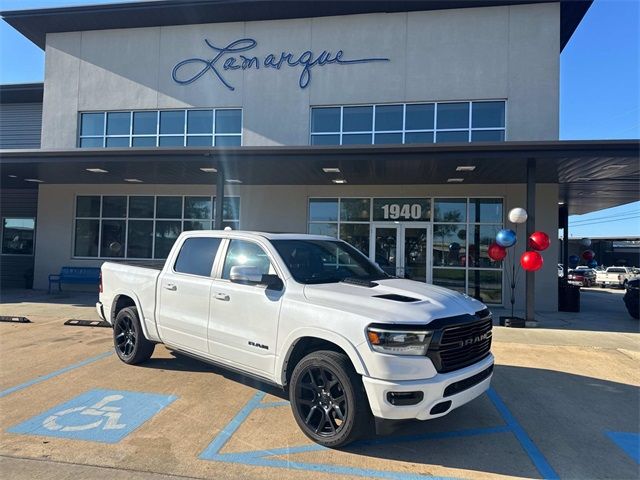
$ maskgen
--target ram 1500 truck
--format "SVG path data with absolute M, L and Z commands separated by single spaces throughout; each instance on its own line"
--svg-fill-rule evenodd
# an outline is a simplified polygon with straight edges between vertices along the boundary
M 102 265 L 99 301 L 96 306 L 100 316 L 112 325 L 116 353 L 124 363 L 135 364 L 149 359 L 157 343 L 165 344 L 169 349 L 249 375 L 284 388 L 288 393 L 295 420 L 306 435 L 319 444 L 331 447 L 343 446 L 369 431 L 373 416 L 383 419 L 429 419 L 440 417 L 475 398 L 489 388 L 494 360 L 491 352 L 492 316 L 484 304 L 463 294 L 424 283 L 388 276 L 383 270 L 351 245 L 331 237 L 295 234 L 276 234 L 234 231 L 193 231 L 180 234 L 163 267 L 107 262 Z

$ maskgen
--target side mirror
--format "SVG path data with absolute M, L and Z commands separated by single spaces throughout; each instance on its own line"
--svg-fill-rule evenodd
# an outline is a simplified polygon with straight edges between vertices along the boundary
M 262 275 L 262 279 L 260 283 L 266 285 L 267 289 L 272 290 L 282 290 L 284 286 L 283 281 L 277 275 L 271 274 Z
M 231 282 L 238 283 L 255 283 L 253 284 L 261 283 L 262 279 L 262 276 L 259 272 L 257 267 L 253 266 L 233 266 L 230 271 L 230 278 Z

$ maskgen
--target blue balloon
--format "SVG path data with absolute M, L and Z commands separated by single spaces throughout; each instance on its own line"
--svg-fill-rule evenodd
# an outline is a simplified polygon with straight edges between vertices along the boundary
M 570 255 L 568 261 L 569 261 L 569 265 L 571 268 L 575 268 L 578 264 L 580 260 L 580 258 L 576 255 Z
M 461 245 L 460 244 L 456 242 L 452 242 L 449 246 L 449 250 L 453 252 L 458 251 L 461 249 Z
M 597 267 L 598 263 L 595 259 L 591 259 L 587 264 L 590 268 L 593 268 Z
M 507 229 L 502 229 L 497 233 L 496 238 L 496 243 L 501 246 L 507 248 L 512 246 L 516 243 L 517 239 L 516 234 L 513 230 Z

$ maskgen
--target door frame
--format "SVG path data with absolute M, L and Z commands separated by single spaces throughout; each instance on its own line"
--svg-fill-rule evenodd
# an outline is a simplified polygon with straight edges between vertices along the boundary
M 395 221 L 387 222 L 371 222 L 370 227 L 369 258 L 375 263 L 375 233 L 377 228 L 396 228 L 396 255 L 399 260 L 396 264 L 396 269 L 401 268 L 404 276 L 405 262 L 405 230 L 408 228 L 425 229 L 427 231 L 426 240 L 426 247 L 427 251 L 426 262 L 426 283 L 431 285 L 432 281 L 433 251 L 432 248 L 432 224 L 429 222 L 399 222 Z

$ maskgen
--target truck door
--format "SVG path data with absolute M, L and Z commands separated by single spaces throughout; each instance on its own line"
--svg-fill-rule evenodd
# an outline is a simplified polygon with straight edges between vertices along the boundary
M 212 290 L 212 304 L 208 332 L 210 354 L 243 366 L 254 373 L 269 376 L 273 375 L 279 313 L 284 289 L 274 290 L 257 283 L 235 283 L 230 281 L 231 268 L 235 266 L 255 266 L 260 275 L 277 274 L 269 257 L 260 245 L 251 241 L 232 239 L 228 244 L 220 277 L 214 280 Z
M 167 265 L 160 279 L 158 294 L 159 303 L 157 318 L 159 333 L 162 341 L 168 344 L 183 348 L 194 353 L 208 353 L 207 336 L 207 325 L 211 306 L 212 270 L 215 258 L 221 242 L 221 238 L 203 237 L 191 237 L 184 241 L 173 265 Z

